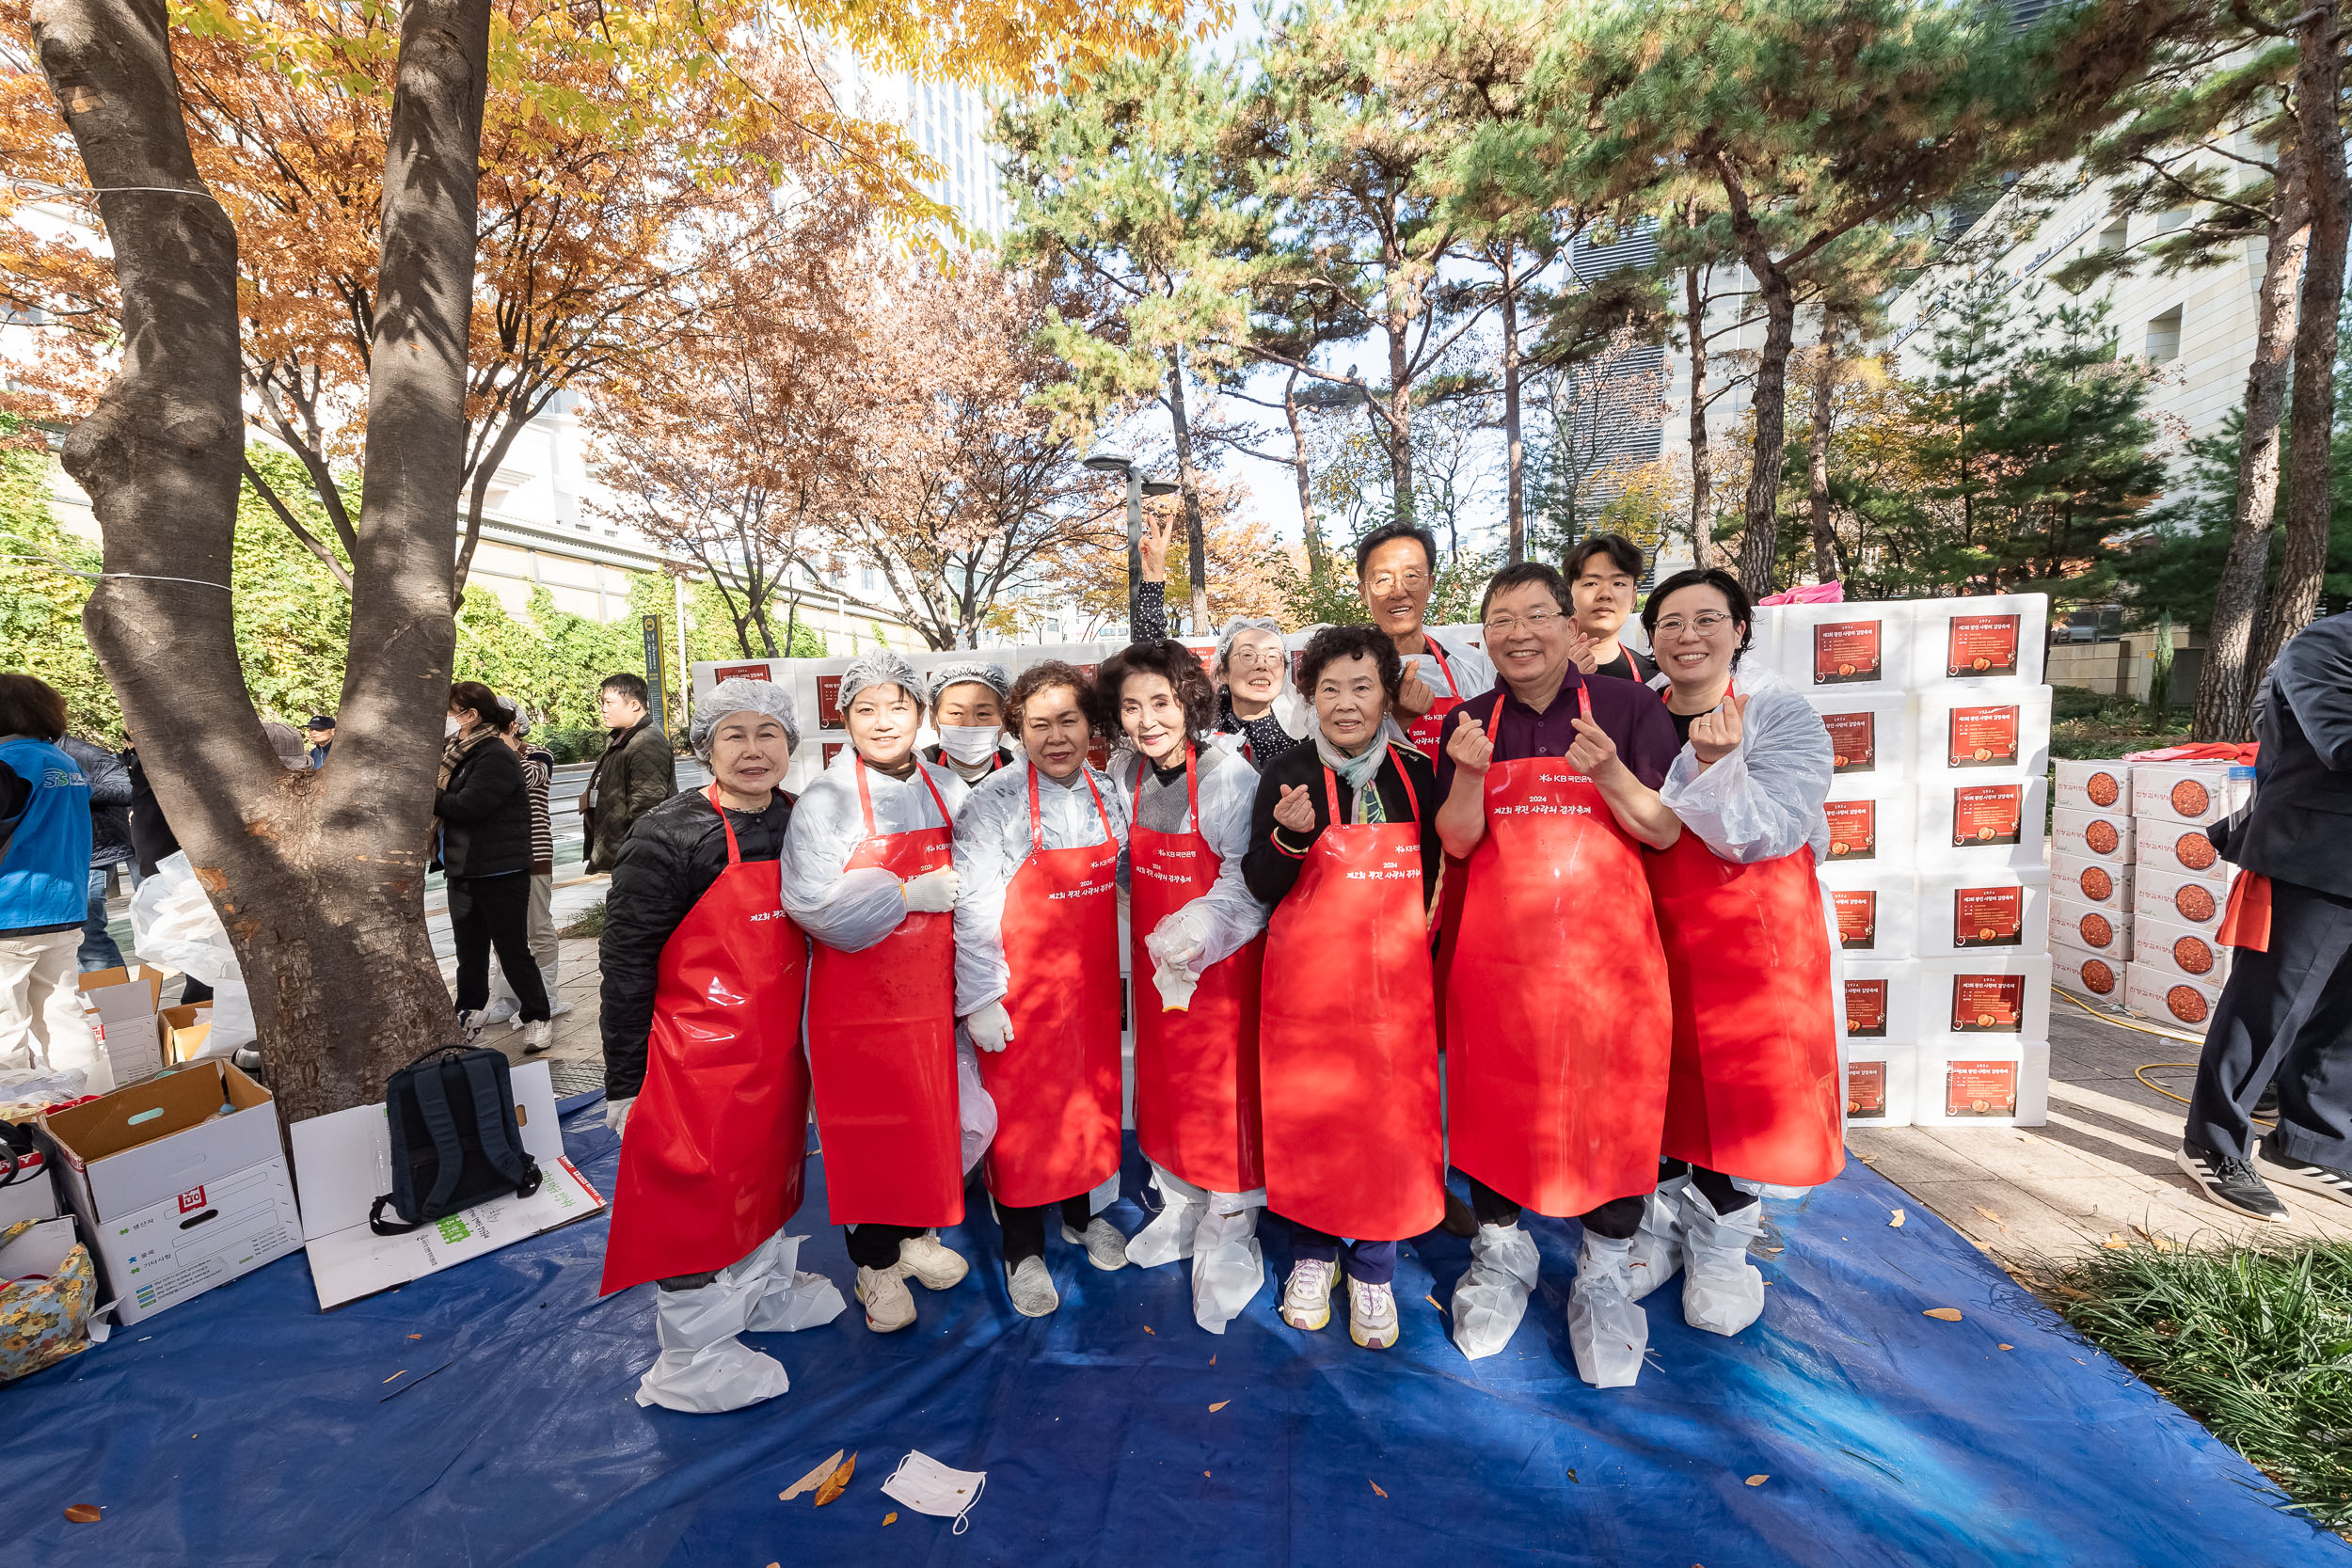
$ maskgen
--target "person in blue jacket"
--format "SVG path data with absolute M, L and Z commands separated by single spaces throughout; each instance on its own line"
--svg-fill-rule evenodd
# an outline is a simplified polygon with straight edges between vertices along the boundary
M 0 673 L 0 1069 L 79 1069 L 89 1074 L 88 1092 L 111 1090 L 112 1077 L 81 1014 L 76 956 L 86 914 L 92 832 L 90 784 L 80 766 L 58 746 L 69 721 L 64 699 L 56 689 L 30 674 Z

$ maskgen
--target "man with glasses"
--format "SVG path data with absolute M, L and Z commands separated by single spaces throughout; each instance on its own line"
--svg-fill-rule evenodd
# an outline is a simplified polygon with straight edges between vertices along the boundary
M 1381 526 L 1358 545 L 1359 590 L 1374 624 L 1390 638 L 1405 664 L 1405 680 L 1392 706 L 1391 723 L 1435 763 L 1440 755 L 1447 715 L 1470 699 L 1493 689 L 1496 668 L 1478 648 L 1459 638 L 1442 638 L 1423 626 L 1436 578 L 1436 539 L 1430 530 L 1401 522 Z

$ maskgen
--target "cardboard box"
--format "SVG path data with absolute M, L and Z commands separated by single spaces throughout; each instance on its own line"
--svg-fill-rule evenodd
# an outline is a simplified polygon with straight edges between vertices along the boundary
M 2249 800 L 2255 772 L 2250 766 L 2207 762 L 2200 763 L 2136 763 L 2132 778 L 2132 809 L 2135 816 L 2203 826 L 2225 818 Z
M 2136 868 L 2132 863 L 2103 862 L 2097 858 L 2056 852 L 2052 861 L 2052 892 L 2054 899 L 2062 898 L 2090 907 L 2122 912 L 2133 912 Z
M 1847 1123 L 1854 1128 L 1905 1127 L 1913 1122 L 1917 1066 L 1917 1049 L 1908 1044 L 1885 1044 L 1864 1049 L 1857 1044 L 1844 1069 Z
M 2013 773 L 1987 775 L 1948 772 L 1918 787 L 1916 856 L 1922 869 L 2009 868 L 2040 870 L 2046 864 L 2042 849 L 2044 823 L 2048 816 L 2045 778 Z
M 167 1008 L 157 1015 L 158 1042 L 162 1061 L 168 1066 L 182 1065 L 201 1058 L 212 1028 L 212 1004 L 208 1001 Z
M 2053 963 L 2047 952 L 2019 956 L 1987 953 L 1919 962 L 1920 1037 L 1923 1047 L 1965 1053 L 1963 1043 L 1993 1038 L 1995 1043 L 2048 1038 Z
M 2133 817 L 2120 808 L 2109 810 L 2074 809 L 2061 805 L 2051 814 L 2051 842 L 2054 856 L 2063 856 L 2079 863 L 2088 862 L 2122 866 L 2134 863 L 2137 830 Z
M 1942 1050 L 1922 1050 L 1914 1122 L 1920 1125 L 1957 1126 L 2042 1126 L 2047 1122 L 2049 1048 L 2045 1039 L 2020 1041 L 2005 1049 L 1994 1041 L 1955 1042 Z
M 2051 951 L 2053 983 L 2059 988 L 2110 1006 L 2122 1006 L 2130 964 L 2128 958 L 2087 953 L 2061 942 L 2053 942 Z
M 2132 911 L 2097 908 L 2057 897 L 2052 898 L 2050 928 L 2052 944 L 2061 943 L 2117 961 L 2127 961 L 2131 956 L 2134 917 Z
M 2136 921 L 2132 963 L 2217 989 L 2226 983 L 2235 950 L 2217 942 L 2213 932 L 2153 918 Z
M 216 1059 L 154 1077 L 40 1119 L 42 1144 L 56 1161 L 59 1184 L 88 1239 L 120 1322 L 127 1326 L 291 1253 L 301 1245 L 302 1232 L 272 1096 L 230 1064 Z
M 1923 958 L 1949 958 L 1973 950 L 2004 951 L 2018 955 L 2045 953 L 2049 929 L 2049 873 L 2045 870 L 2005 869 L 1980 873 L 1932 873 L 1919 878 L 1918 950 Z
M 2134 914 L 2207 933 L 2217 930 L 2228 905 L 2229 884 L 2217 882 L 2201 874 L 2143 867 L 2134 885 Z
M 2236 865 L 2221 858 L 2202 828 L 2154 817 L 2136 819 L 2135 862 L 2144 872 L 2187 874 L 2225 886 L 2235 874 Z
M 84 973 L 78 980 L 84 1005 L 97 1015 L 92 1022 L 114 1076 L 114 1086 L 120 1087 L 150 1077 L 161 1069 L 162 1060 L 156 1047 L 156 1017 L 160 1009 L 160 994 L 166 974 L 144 964 Z
M 2202 1034 L 2219 1002 L 2221 987 L 2190 980 L 2169 971 L 2136 964 L 2132 964 L 2126 976 L 2125 1002 L 2131 1011 L 2148 1019 Z
M 494 1197 L 401 1236 L 376 1236 L 367 1221 L 374 1199 L 392 1188 L 389 1122 L 381 1104 L 355 1108 L 294 1124 L 290 1134 L 304 1197 L 305 1243 L 321 1310 L 327 1310 L 603 1212 L 607 1202 L 565 1159 L 548 1063 L 536 1060 L 511 1071 L 520 1141 L 541 1168 L 543 1184 L 528 1197 Z
M 2059 810 L 2111 812 L 2128 816 L 2131 813 L 2131 779 L 2133 764 L 2120 760 L 2089 760 L 2058 759 L 2054 763 L 2055 780 L 2054 802 Z

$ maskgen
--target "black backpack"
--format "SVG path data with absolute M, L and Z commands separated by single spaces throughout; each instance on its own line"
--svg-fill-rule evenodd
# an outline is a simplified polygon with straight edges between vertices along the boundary
M 538 1190 L 543 1174 L 520 1144 L 507 1058 L 494 1049 L 438 1047 L 390 1076 L 386 1099 L 391 1150 L 393 1191 L 374 1200 L 370 1218 L 371 1228 L 378 1235 L 400 1235 L 491 1197 L 510 1194 L 526 1196 Z M 382 1215 L 389 1205 L 405 1224 L 387 1223 Z

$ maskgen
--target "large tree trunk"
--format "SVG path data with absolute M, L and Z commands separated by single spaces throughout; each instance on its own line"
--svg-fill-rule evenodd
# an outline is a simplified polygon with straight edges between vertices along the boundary
M 1690 334 L 1690 406 L 1688 412 L 1688 439 L 1692 474 L 1689 528 L 1694 566 L 1703 569 L 1712 566 L 1711 493 L 1706 393 L 1708 358 L 1703 319 L 1705 304 L 1700 267 L 1692 266 L 1685 271 L 1685 307 Z
M 1814 385 L 1808 460 L 1808 496 L 1816 580 L 1824 584 L 1837 578 L 1838 565 L 1828 483 L 1828 455 L 1833 424 L 1835 386 L 1840 325 L 1835 312 L 1824 311 Z
M 206 195 L 116 194 L 102 205 L 123 303 L 124 368 L 65 443 L 64 465 L 89 493 L 104 535 L 106 570 L 84 618 L 177 835 L 221 913 L 250 990 L 267 1075 L 290 1121 L 380 1099 L 390 1069 L 457 1032 L 421 917 L 434 768 L 453 646 L 451 536 L 464 452 L 463 391 L 474 248 L 475 184 L 488 33 L 487 0 L 413 0 L 405 9 L 387 164 L 382 273 L 350 647 L 335 768 L 317 773 L 285 773 L 261 730 L 235 652 L 228 584 L 241 447 L 235 234 Z M 200 193 L 174 83 L 165 9 L 151 0 L 47 0 L 35 25 L 39 51 L 95 188 L 163 187 Z
M 1387 343 L 1390 381 L 1387 444 L 1396 520 L 1407 522 L 1415 521 L 1414 468 L 1411 446 L 1411 412 L 1407 341 L 1411 321 L 1399 296 L 1393 276 L 1404 261 L 1401 253 L 1392 252 L 1387 260 L 1391 281 L 1384 328 Z
M 1295 393 L 1298 372 L 1294 369 L 1286 380 L 1284 389 L 1284 413 L 1293 442 L 1293 468 L 1301 514 L 1303 541 L 1310 585 L 1318 590 L 1327 581 L 1330 568 L 1327 548 L 1312 507 L 1311 476 L 1308 449 Z
M 1501 301 L 1503 418 L 1506 445 L 1506 489 L 1507 564 L 1518 564 L 1526 559 L 1526 529 L 1523 479 L 1524 454 L 1521 423 L 1520 367 L 1516 291 L 1518 284 L 1514 273 L 1515 251 L 1507 242 L 1501 252 L 1500 265 L 1502 276 Z
M 1756 375 L 1753 399 L 1754 444 L 1751 475 L 1745 497 L 1743 530 L 1736 574 L 1743 588 L 1755 598 L 1771 594 L 1778 545 L 1777 505 L 1785 453 L 1786 372 L 1793 343 L 1794 295 L 1790 278 L 1771 261 L 1759 234 L 1742 236 L 1749 270 L 1755 275 L 1766 319 L 1766 335 Z
M 1210 623 L 1206 578 L 1205 537 L 1198 471 L 1195 466 L 1180 352 L 1171 352 L 1168 380 L 1168 397 L 1181 492 L 1186 524 L 1188 574 L 1190 581 L 1190 631 L 1193 636 L 1203 635 Z
M 2322 0 L 2303 13 L 2296 89 L 2299 152 L 2310 212 L 2309 247 L 2303 276 L 2294 352 L 2292 405 L 2289 416 L 2286 534 L 2280 576 L 2248 669 L 2249 682 L 2257 681 L 2285 643 L 2312 620 L 2318 608 L 2334 504 L 2330 478 L 2336 356 L 2352 201 L 2348 201 L 2344 136 L 2336 106 L 2340 103 L 2342 67 L 2335 33 L 2340 8 L 2333 0 Z
M 2296 326 L 2295 295 L 2308 245 L 2308 214 L 2300 159 L 2290 149 L 2282 163 L 2258 299 L 2257 333 L 2247 386 L 2232 540 L 2217 591 L 2192 721 L 2192 739 L 2238 740 L 2250 736 L 2252 682 L 2246 660 L 2263 610 L 2280 479 L 2281 420 Z

